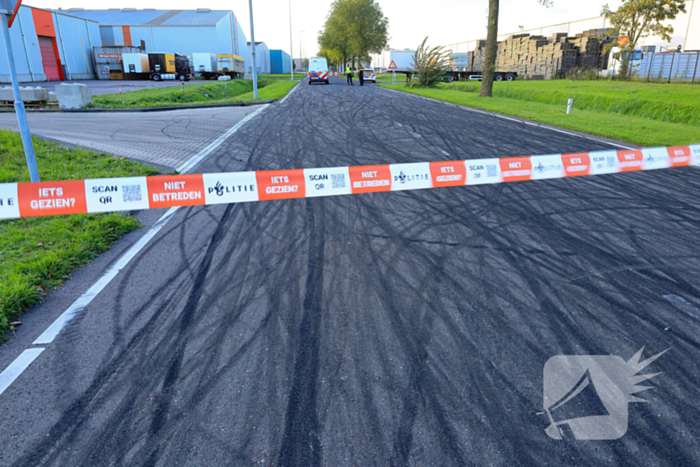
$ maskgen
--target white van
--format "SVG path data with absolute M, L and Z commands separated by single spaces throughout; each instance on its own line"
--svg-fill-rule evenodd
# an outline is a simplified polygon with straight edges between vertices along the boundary
M 325 82 L 325 84 L 329 84 L 329 70 L 326 58 L 314 57 L 309 60 L 309 85 L 313 82 Z

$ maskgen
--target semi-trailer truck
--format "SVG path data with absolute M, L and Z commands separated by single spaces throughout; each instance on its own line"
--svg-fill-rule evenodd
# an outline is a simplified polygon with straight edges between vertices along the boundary
M 237 55 L 227 54 L 199 53 L 193 53 L 194 67 L 194 71 L 207 80 L 212 79 L 216 79 L 221 76 L 228 76 L 233 79 L 242 77 L 245 72 L 245 60 Z
M 192 76 L 188 57 L 184 55 L 161 53 L 124 53 L 122 57 L 125 79 L 130 80 L 141 80 L 148 79 L 156 81 L 167 80 L 174 80 L 189 81 Z
M 469 80 L 477 80 L 481 81 L 483 77 L 483 71 L 474 69 L 473 63 L 469 64 L 469 53 L 453 53 L 452 56 L 451 65 L 452 69 L 442 76 L 442 80 L 450 82 L 456 80 L 464 81 Z M 494 75 L 494 81 L 514 81 L 517 77 L 517 73 L 510 71 L 496 71 Z

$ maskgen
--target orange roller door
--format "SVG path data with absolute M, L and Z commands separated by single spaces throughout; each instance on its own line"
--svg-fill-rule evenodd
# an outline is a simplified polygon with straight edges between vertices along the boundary
M 49 81 L 57 81 L 61 80 L 59 69 L 54 50 L 53 41 L 51 37 L 38 36 L 40 49 L 44 71 Z

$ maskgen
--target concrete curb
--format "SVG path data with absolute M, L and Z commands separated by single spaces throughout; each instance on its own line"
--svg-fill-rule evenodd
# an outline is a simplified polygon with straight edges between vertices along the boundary
M 118 113 L 141 112 L 158 112 L 180 110 L 195 109 L 218 108 L 252 106 L 272 103 L 276 100 L 268 100 L 256 102 L 239 102 L 227 104 L 208 104 L 184 106 L 153 107 L 147 108 L 123 109 L 89 109 L 67 110 L 54 109 L 46 110 L 34 110 L 26 109 L 27 113 Z M 15 113 L 15 110 L 0 110 L 0 113 Z

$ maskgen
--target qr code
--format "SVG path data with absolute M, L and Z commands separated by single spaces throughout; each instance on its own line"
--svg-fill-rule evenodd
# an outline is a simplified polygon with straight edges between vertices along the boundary
M 141 191 L 141 185 L 123 185 L 122 189 L 123 197 L 123 202 L 137 202 L 142 200 Z
M 606 156 L 607 167 L 610 168 L 614 168 L 616 164 L 616 161 L 614 156 Z
M 497 176 L 497 165 L 493 164 L 491 164 L 485 166 L 486 170 L 486 175 L 488 178 L 492 178 Z
M 344 174 L 331 174 L 332 187 L 333 189 L 340 188 L 345 188 L 346 184 L 345 183 L 345 178 Z

